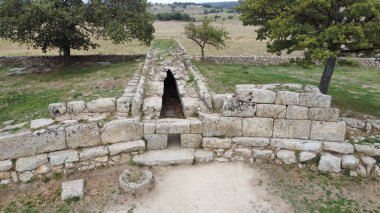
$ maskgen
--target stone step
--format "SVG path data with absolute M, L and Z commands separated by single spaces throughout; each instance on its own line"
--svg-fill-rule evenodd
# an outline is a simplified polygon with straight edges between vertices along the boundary
M 135 155 L 132 160 L 134 163 L 139 164 L 151 166 L 177 165 L 186 164 L 193 164 L 194 156 L 195 149 L 191 148 L 177 148 L 175 149 L 155 150 L 151 150 L 139 155 Z

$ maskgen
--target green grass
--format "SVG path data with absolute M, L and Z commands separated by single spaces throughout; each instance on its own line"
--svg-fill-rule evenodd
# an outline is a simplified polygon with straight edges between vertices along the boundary
M 168 52 L 169 51 L 173 49 L 178 45 L 176 41 L 171 39 L 156 39 L 155 41 L 154 39 L 153 47 L 159 49 L 163 50 Z
M 94 65 L 74 65 L 69 67 L 57 68 L 49 73 L 20 76 L 6 76 L 6 72 L 11 68 L 5 67 L 0 68 L 0 123 L 9 120 L 14 120 L 17 122 L 27 121 L 32 119 L 44 117 L 49 117 L 47 108 L 48 104 L 56 102 L 63 102 L 75 100 L 83 100 L 87 101 L 102 97 L 114 97 L 121 94 L 128 81 L 137 69 L 139 62 L 130 62 L 126 63 L 119 63 L 108 66 Z
M 318 86 L 323 69 L 321 66 L 313 66 L 306 68 L 295 65 L 271 66 L 257 66 L 235 65 L 222 65 L 194 62 L 207 80 L 209 87 L 217 93 L 229 93 L 234 92 L 236 84 L 256 84 L 279 83 L 292 83 L 309 84 Z M 376 69 L 348 66 L 337 66 L 330 84 L 329 93 L 333 98 L 332 106 L 341 109 L 344 113 L 365 114 L 380 116 L 380 70 Z

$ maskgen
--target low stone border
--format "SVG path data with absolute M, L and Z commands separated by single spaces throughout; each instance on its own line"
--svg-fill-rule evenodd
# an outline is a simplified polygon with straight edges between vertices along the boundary
M 135 171 L 126 169 L 119 177 L 119 183 L 120 187 L 128 193 L 135 194 L 143 191 L 150 188 L 153 185 L 154 181 L 153 173 L 147 170 L 141 171 Z

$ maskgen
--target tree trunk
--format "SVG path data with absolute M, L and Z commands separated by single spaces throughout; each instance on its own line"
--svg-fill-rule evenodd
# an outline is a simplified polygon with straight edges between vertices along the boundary
M 64 63 L 65 67 L 67 65 L 71 65 L 71 51 L 70 44 L 66 45 L 63 49 L 63 53 Z
M 204 61 L 204 47 L 201 47 L 201 60 Z
M 326 63 L 324 71 L 321 78 L 319 88 L 321 92 L 321 93 L 326 94 L 328 93 L 329 84 L 335 67 L 336 61 L 338 59 L 331 57 L 329 58 L 328 58 Z

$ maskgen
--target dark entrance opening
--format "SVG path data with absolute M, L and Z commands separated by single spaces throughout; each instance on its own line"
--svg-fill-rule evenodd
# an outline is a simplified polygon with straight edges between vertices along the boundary
M 168 69 L 166 78 L 164 81 L 164 92 L 162 105 L 162 109 L 160 114 L 160 118 L 184 118 L 184 115 L 182 106 L 177 87 L 176 81 L 171 71 L 169 70 Z

